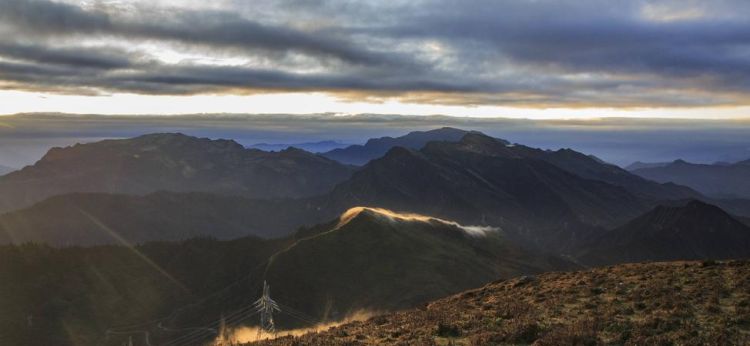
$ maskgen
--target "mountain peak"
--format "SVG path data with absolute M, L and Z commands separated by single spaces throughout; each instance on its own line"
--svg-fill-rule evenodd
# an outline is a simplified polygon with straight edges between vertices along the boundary
M 413 157 L 418 153 L 405 147 L 397 146 L 388 150 L 385 154 L 381 159 L 398 159 L 409 158 Z
M 424 149 L 429 151 L 434 150 L 453 150 L 458 149 L 462 151 L 493 155 L 501 154 L 506 155 L 511 154 L 508 147 L 510 143 L 504 140 L 495 138 L 484 134 L 480 132 L 468 132 L 457 142 L 430 142 Z
M 668 206 L 662 205 L 658 206 L 644 216 L 650 218 L 656 224 L 664 226 L 680 223 L 688 224 L 692 222 L 701 222 L 707 219 L 731 219 L 732 217 L 719 207 L 695 199 L 691 199 L 683 204 L 676 206 Z
M 349 209 L 340 216 L 338 223 L 334 228 L 334 230 L 340 229 L 352 223 L 356 220 L 360 222 L 377 223 L 385 222 L 390 223 L 410 223 L 414 222 L 458 229 L 472 236 L 483 236 L 492 231 L 496 231 L 498 228 L 478 226 L 463 226 L 455 222 L 429 216 L 414 213 L 402 212 L 397 212 L 382 208 L 358 206 Z
M 599 240 L 589 246 L 589 253 L 582 258 L 593 263 L 605 263 L 665 260 L 673 260 L 744 257 L 750 254 L 750 228 L 716 206 L 696 200 L 691 200 L 680 206 L 660 206 L 603 235 Z
M 202 137 L 197 137 L 188 135 L 181 133 L 155 133 L 144 135 L 130 139 L 120 140 L 121 141 L 142 144 L 149 144 L 165 146 L 180 146 L 188 144 L 198 144 L 208 146 L 215 148 L 220 148 L 236 150 L 241 150 L 246 149 L 242 145 L 233 140 L 223 139 L 213 139 Z
M 340 228 L 358 218 L 394 221 L 414 221 L 429 222 L 433 220 L 440 220 L 434 218 L 422 215 L 410 213 L 401 213 L 382 208 L 357 206 L 349 209 L 340 216 L 339 222 L 335 228 Z

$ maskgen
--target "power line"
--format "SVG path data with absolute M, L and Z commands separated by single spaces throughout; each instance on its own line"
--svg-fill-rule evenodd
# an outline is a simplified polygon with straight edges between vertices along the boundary
M 189 328 L 194 330 L 194 331 L 178 337 L 165 343 L 164 345 L 177 345 L 182 343 L 187 340 L 192 340 L 202 338 L 202 335 L 210 331 L 213 333 L 219 333 L 216 329 L 212 328 L 216 323 L 215 321 L 204 326 L 199 327 Z M 258 312 L 254 311 L 248 314 L 248 309 L 254 309 L 254 304 L 252 304 L 237 310 L 225 318 L 225 325 L 231 325 L 257 314 Z
M 144 322 L 121 326 L 111 327 L 105 331 L 105 335 L 112 334 L 121 334 L 126 333 L 133 334 L 138 332 L 142 332 L 142 330 L 128 331 L 127 329 L 142 327 L 164 322 L 172 319 L 177 316 L 180 312 L 192 307 L 196 307 L 225 292 L 244 281 L 251 278 L 255 272 L 264 266 L 268 260 L 266 260 L 253 267 L 250 271 L 250 273 L 222 288 L 204 297 L 198 301 L 185 305 L 174 310 L 168 315 L 164 317 Z M 252 287 L 259 287 L 260 281 L 256 281 L 256 285 Z

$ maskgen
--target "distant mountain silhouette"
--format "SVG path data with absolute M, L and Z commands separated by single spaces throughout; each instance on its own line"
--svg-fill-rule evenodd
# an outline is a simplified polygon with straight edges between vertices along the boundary
M 651 162 L 647 163 L 647 162 L 636 161 L 625 167 L 625 170 L 632 171 L 639 169 L 647 168 L 651 168 L 662 167 L 670 164 L 670 162 Z
M 457 141 L 470 131 L 446 127 L 443 128 L 426 131 L 418 131 L 412 132 L 400 137 L 385 137 L 370 139 L 363 145 L 352 145 L 345 148 L 335 149 L 322 154 L 325 157 L 347 164 L 362 165 L 385 154 L 391 149 L 395 147 L 402 147 L 412 149 L 420 149 L 429 142 L 434 141 Z
M 716 197 L 729 197 L 750 198 L 750 160 L 743 161 L 732 164 L 700 164 L 690 163 L 683 160 L 677 160 L 669 164 L 661 167 L 635 169 L 633 173 L 648 179 L 660 182 L 671 182 L 682 185 L 688 186 L 705 194 Z
M 477 133 L 469 133 L 458 142 L 431 142 L 418 152 L 396 146 L 383 157 L 370 162 L 345 182 L 338 185 L 328 198 L 328 208 L 344 209 L 353 205 L 369 205 L 433 215 L 472 224 L 495 225 L 534 243 L 559 248 L 581 239 L 598 226 L 610 226 L 627 220 L 646 211 L 647 207 L 639 198 L 625 189 L 602 181 L 582 178 L 549 162 L 526 155 L 530 149 L 520 149 L 503 141 Z
M 77 193 L 55 196 L 28 208 L 0 215 L 0 244 L 11 243 L 37 242 L 58 246 L 72 245 L 83 246 L 110 244 L 133 244 L 151 241 L 176 241 L 202 236 L 209 236 L 220 239 L 230 239 L 253 235 L 267 238 L 284 236 L 293 232 L 301 225 L 319 222 L 321 217 L 327 216 L 312 208 L 308 201 L 298 200 L 255 200 L 242 197 L 200 193 L 157 192 L 144 196 L 98 193 Z
M 347 147 L 348 145 L 337 141 L 329 140 L 324 141 L 286 144 L 282 143 L 258 143 L 248 146 L 251 148 L 267 151 L 280 151 L 292 147 L 315 153 L 327 152 L 336 149 Z
M 744 258 L 750 257 L 750 228 L 719 208 L 699 201 L 691 201 L 682 206 L 660 206 L 624 225 L 602 235 L 586 246 L 582 259 L 588 263 L 602 264 L 634 262 L 677 260 Z
M 143 194 L 162 190 L 190 192 L 194 191 L 209 192 L 259 198 L 300 197 L 326 193 L 337 183 L 348 178 L 353 168 L 299 149 L 290 148 L 279 152 L 266 152 L 255 149 L 247 149 L 232 140 L 214 140 L 192 137 L 180 134 L 152 134 L 124 140 L 109 140 L 88 144 L 81 144 L 65 148 L 53 148 L 35 164 L 0 178 L 0 211 L 20 208 L 52 196 L 72 192 L 97 192 Z
M 274 295 L 281 301 L 318 318 L 339 319 L 358 309 L 389 310 L 409 307 L 497 279 L 550 270 L 572 268 L 571 264 L 561 260 L 525 251 L 506 240 L 500 229 L 461 226 L 453 222 L 420 215 L 399 214 L 386 210 L 358 207 L 347 211 L 338 220 L 301 234 L 294 245 L 272 257 L 265 277 L 274 288 Z

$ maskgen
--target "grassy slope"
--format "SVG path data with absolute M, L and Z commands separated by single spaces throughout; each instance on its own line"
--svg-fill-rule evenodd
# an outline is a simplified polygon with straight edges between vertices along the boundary
M 277 242 L 246 238 L 229 242 L 201 239 L 178 243 L 151 243 L 131 249 L 113 246 L 56 249 L 40 245 L 0 246 L 0 345 L 88 345 L 101 344 L 105 328 L 150 320 L 168 315 L 177 307 L 205 296 L 247 275 L 283 244 Z M 209 306 L 203 315 L 213 317 L 219 315 L 222 307 L 214 302 L 208 302 L 216 306 Z M 28 326 L 28 316 L 32 316 L 32 326 Z M 137 254 L 134 250 L 147 257 L 149 261 Z M 198 315 L 185 311 L 184 315 Z
M 657 345 L 750 344 L 750 261 L 730 261 L 726 262 L 672 262 L 622 265 L 579 272 L 546 273 L 531 279 L 520 278 L 502 281 L 433 302 L 424 308 L 375 317 L 367 321 L 350 323 L 319 334 L 311 334 L 295 339 L 290 337 L 259 343 L 263 345 L 369 345 L 392 344 L 443 345 L 451 343 L 459 345 L 531 344 L 540 345 L 593 345 L 600 344 Z
M 291 248 L 275 257 L 268 268 L 267 279 L 273 290 L 276 299 L 321 319 L 339 319 L 358 309 L 390 310 L 410 307 L 503 277 L 511 277 L 526 273 L 537 273 L 562 267 L 566 263 L 547 263 L 545 259 L 514 247 L 494 231 L 483 237 L 472 237 L 457 228 L 434 222 L 389 222 L 372 215 L 361 215 L 341 228 L 304 239 Z

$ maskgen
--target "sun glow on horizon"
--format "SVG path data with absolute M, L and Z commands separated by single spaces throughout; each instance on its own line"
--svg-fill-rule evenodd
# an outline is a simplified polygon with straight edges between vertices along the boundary
M 480 105 L 450 105 L 403 102 L 397 99 L 387 99 L 380 102 L 342 99 L 330 94 L 320 92 L 300 93 L 268 93 L 248 95 L 199 95 L 181 96 L 159 95 L 115 94 L 102 96 L 53 94 L 36 92 L 1 90 L 0 115 L 43 112 L 114 115 L 164 115 L 210 113 L 283 114 L 307 114 L 332 113 L 349 115 L 358 114 L 439 115 L 462 117 L 489 117 L 544 119 L 590 119 L 610 117 L 656 118 L 725 119 L 750 117 L 750 106 L 725 106 L 677 108 L 663 107 L 619 108 L 584 107 L 552 107 L 548 108 L 534 107 Z

